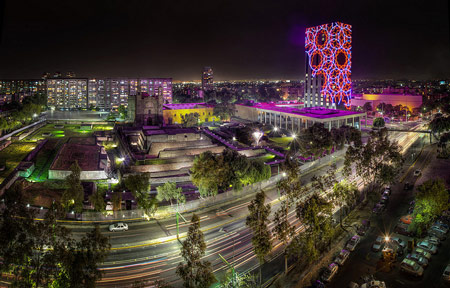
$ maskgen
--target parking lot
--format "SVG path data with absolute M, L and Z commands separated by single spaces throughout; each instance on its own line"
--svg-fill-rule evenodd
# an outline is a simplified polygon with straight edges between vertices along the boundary
M 326 286 L 329 287 L 349 287 L 350 282 L 355 282 L 360 285 L 365 282 L 362 278 L 371 275 L 377 280 L 385 281 L 386 287 L 448 287 L 442 277 L 445 268 L 450 261 L 450 241 L 448 238 L 438 246 L 437 253 L 432 255 L 428 265 L 423 271 L 423 276 L 417 277 L 400 270 L 400 265 L 402 261 L 408 253 L 408 241 L 414 238 L 403 235 L 394 232 L 395 227 L 401 217 L 408 214 L 410 203 L 413 199 L 413 193 L 415 188 L 408 190 L 404 190 L 404 182 L 415 183 L 418 177 L 414 175 L 414 170 L 418 167 L 422 169 L 426 167 L 434 159 L 434 154 L 431 148 L 424 150 L 424 154 L 418 160 L 414 168 L 407 173 L 402 183 L 398 183 L 392 186 L 392 191 L 385 209 L 379 213 L 373 213 L 369 220 L 371 222 L 369 230 L 361 237 L 360 241 L 342 266 L 339 266 L 338 272 Z M 403 242 L 405 246 L 403 255 L 398 255 L 397 260 L 393 262 L 392 269 L 388 272 L 384 271 L 378 263 L 382 256 L 381 247 L 380 251 L 374 252 L 372 247 L 378 236 L 389 237 L 391 243 L 393 238 L 398 237 Z M 421 239 L 417 239 L 416 244 L 420 242 Z

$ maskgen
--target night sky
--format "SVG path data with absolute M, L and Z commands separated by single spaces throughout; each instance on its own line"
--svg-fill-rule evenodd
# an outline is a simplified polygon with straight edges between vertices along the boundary
M 39 78 L 44 71 L 74 71 L 78 76 L 91 77 L 171 77 L 175 80 L 198 80 L 203 66 L 212 66 L 217 80 L 246 79 L 304 79 L 304 32 L 306 27 L 337 21 L 353 25 L 353 78 L 415 78 L 419 79 L 440 78 L 450 78 L 449 9 L 447 0 L 419 1 L 380 0 L 374 1 L 317 1 L 294 0 L 250 1 L 215 0 L 168 1 L 99 0 L 81 1 L 43 1 L 0 0 L 0 18 L 3 13 L 0 49 L 0 78 Z

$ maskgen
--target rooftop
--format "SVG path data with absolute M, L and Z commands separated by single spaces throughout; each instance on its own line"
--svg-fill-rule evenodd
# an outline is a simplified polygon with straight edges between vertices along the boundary
M 173 129 L 160 129 L 156 130 L 156 129 L 143 130 L 144 134 L 144 135 L 148 136 L 153 135 L 166 135 L 164 134 L 171 135 L 181 134 L 192 133 L 198 133 L 199 131 L 195 129 L 191 128 L 177 128 Z
M 80 167 L 82 171 L 94 171 L 101 170 L 100 166 L 99 168 L 102 149 L 102 147 L 97 145 L 65 143 L 59 151 L 50 168 L 52 170 L 70 170 L 70 166 L 77 160 Z
M 189 109 L 204 108 L 211 108 L 215 106 L 210 104 L 204 103 L 181 103 L 177 104 L 164 104 L 162 109 L 169 110 Z
M 297 108 L 304 103 L 293 103 L 289 104 L 281 103 L 270 103 L 255 103 L 252 107 L 260 109 L 279 112 L 283 113 L 299 115 L 312 118 L 323 119 L 354 115 L 365 114 L 361 112 L 356 112 L 345 110 L 332 109 L 323 107 L 319 107 Z M 244 106 L 246 105 L 238 104 Z

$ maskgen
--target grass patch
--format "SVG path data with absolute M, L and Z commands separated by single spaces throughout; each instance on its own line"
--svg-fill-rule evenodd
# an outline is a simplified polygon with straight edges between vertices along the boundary
M 288 148 L 290 143 L 292 142 L 293 138 L 291 137 L 273 137 L 268 139 L 274 143 L 278 146 L 285 148 L 285 149 Z
M 5 162 L 5 170 L 0 172 L 0 183 L 12 172 L 28 153 L 32 151 L 38 144 L 34 142 L 16 142 L 11 144 L 0 152 L 0 159 Z

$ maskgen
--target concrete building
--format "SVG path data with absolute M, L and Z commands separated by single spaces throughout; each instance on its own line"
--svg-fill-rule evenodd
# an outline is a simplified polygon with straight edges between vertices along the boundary
M 220 119 L 214 115 L 214 105 L 210 105 L 205 103 L 184 103 L 180 104 L 167 104 L 163 105 L 163 120 L 165 125 L 176 124 L 183 124 L 182 116 L 186 117 L 186 115 L 194 113 L 198 113 L 199 117 L 198 118 L 200 123 L 207 122 L 221 121 Z
M 393 106 L 401 105 L 403 106 L 407 106 L 411 112 L 414 108 L 420 108 L 423 102 L 423 98 L 421 95 L 401 94 L 358 94 L 360 95 L 353 94 L 354 98 L 352 100 L 352 107 L 356 108 L 357 107 L 363 107 L 365 103 L 371 103 L 372 109 L 375 110 L 378 105 L 382 103 L 389 104 Z
M 46 93 L 46 84 L 44 80 L 40 79 L 23 79 L 21 80 L 0 80 L 0 103 L 9 103 L 12 101 L 16 101 L 21 102 L 26 97 L 32 96 L 39 93 Z
M 305 63 L 306 67 L 305 72 L 305 96 L 304 98 L 306 107 L 329 107 L 344 106 L 350 110 L 351 88 L 351 26 L 340 22 L 333 23 L 312 27 L 306 29 L 305 50 L 306 59 Z
M 109 110 L 115 110 L 121 105 L 127 107 L 128 103 L 128 98 L 130 94 L 130 88 L 129 83 L 131 82 L 127 79 L 115 79 L 107 78 L 105 79 L 89 79 L 89 92 L 88 96 L 89 106 L 93 106 L 100 109 Z
M 205 67 L 203 68 L 202 77 L 202 90 L 205 91 L 210 91 L 214 90 L 213 75 L 213 69 L 210 67 Z
M 76 160 L 81 169 L 80 180 L 95 180 L 108 179 L 109 160 L 104 147 L 93 144 L 65 143 L 60 149 L 49 169 L 49 179 L 64 179 L 71 174 L 70 167 Z
M 88 108 L 88 78 L 53 78 L 51 79 L 46 79 L 47 92 L 48 102 L 48 106 L 54 107 L 57 109 L 84 109 Z
M 270 125 L 301 134 L 302 129 L 306 129 L 316 123 L 323 123 L 325 128 L 331 129 L 340 127 L 344 125 L 351 126 L 361 129 L 361 119 L 366 117 L 366 113 L 360 112 L 354 112 L 346 110 L 329 109 L 322 107 L 312 107 L 302 108 L 299 103 L 295 104 L 283 103 L 284 104 L 264 103 L 257 103 L 252 106 L 248 106 L 240 104 L 236 105 L 236 117 L 254 122 L 258 122 Z

